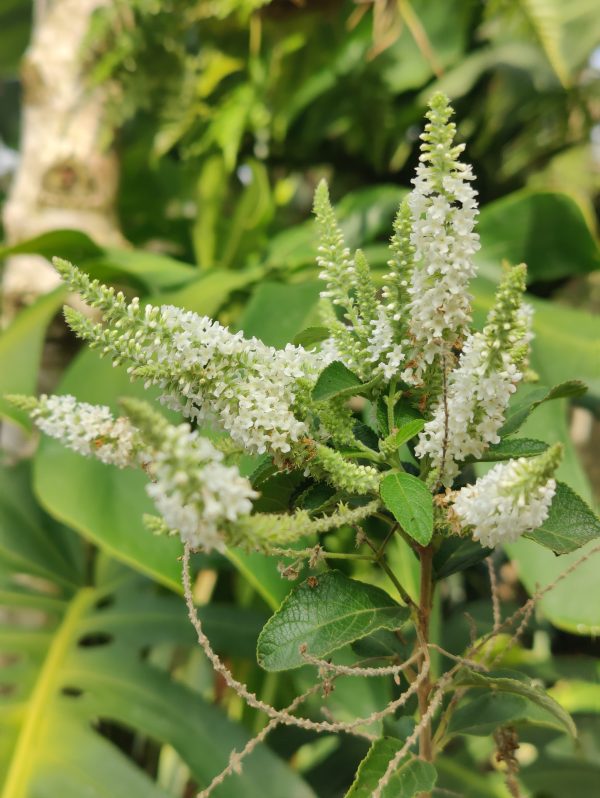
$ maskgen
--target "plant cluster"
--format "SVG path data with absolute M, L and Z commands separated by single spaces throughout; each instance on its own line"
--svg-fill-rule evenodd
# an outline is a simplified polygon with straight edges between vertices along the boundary
M 481 709 L 473 695 L 518 696 L 534 708 L 538 723 L 574 731 L 571 719 L 555 701 L 517 675 L 490 670 L 499 657 L 493 641 L 509 630 L 508 648 L 519 638 L 542 591 L 504 621 L 494 592 L 494 630 L 467 647 L 447 671 L 434 673 L 429 627 L 435 584 L 442 576 L 485 558 L 493 547 L 525 535 L 557 551 L 554 534 L 574 511 L 589 513 L 581 499 L 554 479 L 562 447 L 512 436 L 539 402 L 583 392 L 579 382 L 559 385 L 542 400 L 514 403 L 517 385 L 533 377 L 528 368 L 532 310 L 524 301 L 525 266 L 507 267 L 482 331 L 473 329 L 469 285 L 475 273 L 477 203 L 471 168 L 463 163 L 447 98 L 437 93 L 430 102 L 413 190 L 397 212 L 384 286 L 378 286 L 363 252 L 347 248 L 323 183 L 317 189 L 314 207 L 320 234 L 318 261 L 325 287 L 322 293 L 323 326 L 306 329 L 297 343 L 279 350 L 231 331 L 209 318 L 171 306 L 142 305 L 92 279 L 66 261 L 54 261 L 67 286 L 103 315 L 101 321 L 67 307 L 66 319 L 76 334 L 149 386 L 158 386 L 164 403 L 188 420 L 175 425 L 146 403 L 124 398 L 121 417 L 68 396 L 11 397 L 44 432 L 80 453 L 116 466 L 141 468 L 149 478 L 147 489 L 159 515 L 145 519 L 151 531 L 179 535 L 184 545 L 183 578 L 189 614 L 202 647 L 218 674 L 251 706 L 266 713 L 270 722 L 199 795 L 208 796 L 274 726 L 282 723 L 316 731 L 358 734 L 374 743 L 348 795 L 382 795 L 429 793 L 435 784 L 434 758 L 450 742 L 460 713 L 480 711 L 490 728 L 512 728 L 509 704 Z M 289 670 L 309 663 L 318 669 L 319 682 L 284 709 L 273 708 L 238 681 L 213 650 L 193 604 L 189 555 L 234 546 L 295 560 L 282 573 L 294 579 L 303 560 L 318 572 L 293 590 L 259 635 L 258 662 L 269 671 Z M 349 721 L 317 720 L 295 714 L 300 705 L 321 689 L 325 700 L 341 675 L 394 679 L 398 693 L 382 710 Z M 339 661 L 329 655 L 381 629 L 396 633 L 397 650 L 377 654 L 377 665 Z M 420 563 L 420 595 L 413 599 L 386 560 L 386 548 L 393 536 L 402 536 Z M 368 558 L 384 569 L 401 604 L 381 589 L 323 567 L 323 561 Z M 291 513 L 261 511 L 259 495 L 283 474 L 296 475 L 299 487 Z M 354 529 L 357 545 L 373 552 L 327 551 L 314 536 L 345 528 Z M 409 731 L 381 738 L 381 721 L 404 709 L 411 724 Z M 598 534 L 590 525 L 561 543 L 560 553 L 574 550 Z M 252 455 L 256 466 L 249 476 L 239 468 L 240 455 Z M 498 463 L 475 478 L 481 462 Z M 382 541 L 375 544 L 373 530 L 382 530 Z

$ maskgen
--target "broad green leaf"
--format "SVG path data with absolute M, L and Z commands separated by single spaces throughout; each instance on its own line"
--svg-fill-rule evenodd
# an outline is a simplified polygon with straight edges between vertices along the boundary
M 531 795 L 547 798 L 588 798 L 596 798 L 600 781 L 600 769 L 596 761 L 587 761 L 580 756 L 567 758 L 557 758 L 550 761 L 546 759 L 524 768 L 519 777 Z
M 197 269 L 191 265 L 162 254 L 140 250 L 128 249 L 106 248 L 101 258 L 91 260 L 82 265 L 83 270 L 89 273 L 93 277 L 102 280 L 118 280 L 124 278 L 137 281 L 147 293 L 154 293 L 184 285 L 197 279 L 198 275 Z
M 49 259 L 57 255 L 76 264 L 92 277 L 105 281 L 115 281 L 124 280 L 140 286 L 146 291 L 154 292 L 184 284 L 197 278 L 197 270 L 192 266 L 165 255 L 139 250 L 101 247 L 83 232 L 76 230 L 53 230 L 12 246 L 0 249 L 0 258 L 5 258 L 11 255 L 30 253 L 38 254 Z
M 586 681 L 568 679 L 570 680 L 559 680 L 548 690 L 548 694 L 569 713 L 591 713 L 600 714 L 600 684 Z
M 50 260 L 54 255 L 78 264 L 82 263 L 92 258 L 102 257 L 103 249 L 99 246 L 86 234 L 78 230 L 63 229 L 65 230 L 53 230 L 13 245 L 0 248 L 0 259 L 4 259 L 12 255 L 23 254 L 37 254 Z
M 487 770 L 483 773 L 479 762 L 474 758 L 461 751 L 436 757 L 436 768 L 438 775 L 438 787 L 463 798 L 511 798 L 511 794 L 505 784 L 504 774 Z
M 486 692 L 486 693 L 460 704 L 453 714 L 448 729 L 448 735 L 461 734 L 480 736 L 486 736 L 493 733 L 498 728 L 505 725 L 526 725 L 543 726 L 557 729 L 561 731 L 565 731 L 565 724 L 557 719 L 555 715 L 527 697 L 505 692 Z
M 413 475 L 405 473 L 395 473 L 387 476 L 381 481 L 380 491 L 383 502 L 403 528 L 405 532 L 421 545 L 426 546 L 430 541 L 433 534 L 433 502 L 431 493 L 423 482 Z
M 312 396 L 315 401 L 320 401 L 330 399 L 334 397 L 355 395 L 361 392 L 365 387 L 361 380 L 349 369 L 340 361 L 335 361 L 331 363 L 321 372 L 313 389 Z
M 508 438 L 490 446 L 477 461 L 480 462 L 497 462 L 522 457 L 534 457 L 544 452 L 548 447 L 547 443 L 533 439 L 523 438 Z
M 526 533 L 525 537 L 551 550 L 556 554 L 566 554 L 574 551 L 589 542 L 600 537 L 600 519 L 586 503 L 566 484 L 558 481 L 556 493 L 551 505 L 548 517 L 540 527 L 532 532 Z
M 39 298 L 31 305 L 20 312 L 9 327 L 0 334 L 0 415 L 9 418 L 27 429 L 31 429 L 31 423 L 27 414 L 13 406 L 4 398 L 5 394 L 32 394 L 36 391 L 40 361 L 47 327 L 63 302 L 66 293 L 64 288 L 60 288 Z
M 202 315 L 215 316 L 233 292 L 243 290 L 260 280 L 263 275 L 263 270 L 259 268 L 250 268 L 239 271 L 214 269 L 206 272 L 194 280 L 175 290 L 161 293 L 149 300 L 157 304 L 170 304 L 190 310 Z
M 316 583 L 309 579 L 297 587 L 287 596 L 279 610 L 269 620 L 260 634 L 257 649 L 257 658 L 260 665 L 268 671 L 286 670 L 302 666 L 305 662 L 300 652 L 300 647 L 305 644 L 311 656 L 324 657 L 336 650 L 381 628 L 398 629 L 408 617 L 408 610 L 400 606 L 386 593 L 378 588 L 348 578 L 338 571 L 330 571 L 316 576 Z
M 331 333 L 327 327 L 315 326 L 307 328 L 295 336 L 293 340 L 294 345 L 308 348 L 327 339 Z
M 522 679 L 521 674 L 517 674 L 520 678 L 504 675 L 484 674 L 463 668 L 457 675 L 451 684 L 453 688 L 467 687 L 471 689 L 491 691 L 510 694 L 523 697 L 553 716 L 556 722 L 573 736 L 577 737 L 577 732 L 571 716 L 555 701 L 547 693 L 543 688 L 530 684 Z
M 551 281 L 600 269 L 600 251 L 580 206 L 573 197 L 563 193 L 525 189 L 511 194 L 486 205 L 481 211 L 478 227 L 482 245 L 477 255 L 480 264 L 499 264 L 505 259 L 514 264 L 523 262 L 527 264 L 529 282 Z
M 67 449 L 58 441 L 43 437 L 34 461 L 34 488 L 40 502 L 51 515 L 80 532 L 112 555 L 177 591 L 181 590 L 180 566 L 177 559 L 181 552 L 181 545 L 177 538 L 154 536 L 143 525 L 142 514 L 156 512 L 145 491 L 147 479 L 142 472 L 131 469 L 119 469 L 90 458 L 85 458 Z M 109 361 L 100 359 L 95 352 L 85 350 L 75 360 L 64 376 L 59 388 L 59 393 L 71 393 L 80 400 L 109 405 L 117 412 L 116 399 L 124 395 L 149 398 L 141 383 L 130 383 L 125 369 L 112 367 Z
M 297 284 L 285 284 L 270 282 L 262 282 L 257 287 L 237 325 L 248 336 L 253 335 L 259 338 L 265 343 L 282 349 L 300 331 L 310 323 L 314 314 L 322 284 L 316 280 Z
M 545 402 L 557 399 L 579 397 L 586 393 L 587 387 L 584 383 L 578 380 L 570 380 L 550 388 L 537 388 L 530 392 L 527 397 L 521 400 L 517 397 L 515 403 L 508 408 L 505 422 L 499 432 L 501 437 L 511 435 L 517 431 L 534 409 Z
M 367 755 L 358 768 L 355 780 L 350 789 L 346 794 L 346 798 L 370 798 L 393 756 L 402 748 L 403 742 L 394 738 L 380 738 L 373 743 Z M 435 767 L 431 763 L 409 756 L 403 759 L 382 794 L 382 798 L 413 798 L 421 793 L 429 793 L 433 788 L 436 782 L 437 776 Z
M 98 731 L 98 719 L 123 726 L 141 740 L 170 745 L 184 761 L 199 786 L 205 786 L 227 764 L 231 749 L 243 747 L 248 738 L 244 730 L 187 686 L 172 679 L 168 673 L 149 664 L 147 652 L 158 644 L 182 647 L 196 644 L 182 599 L 156 589 L 156 585 L 128 569 L 97 558 L 92 572 L 84 543 L 75 533 L 58 526 L 41 512 L 29 495 L 26 469 L 3 472 L 0 486 L 12 495 L 14 511 L 6 520 L 0 515 L 0 606 L 20 609 L 6 617 L 0 629 L 0 649 L 11 664 L 2 668 L 2 700 L 0 704 L 0 794 L 2 798 L 108 796 L 119 798 L 172 798 L 151 777 Z M 261 746 L 245 764 L 243 774 L 228 779 L 217 792 L 223 798 L 243 796 L 279 798 L 282 793 L 299 798 L 315 798 L 311 789 L 269 750 Z M 250 639 L 243 627 L 256 630 L 256 618 L 234 609 L 212 607 L 199 611 L 207 632 L 220 649 L 233 656 L 245 655 Z M 39 587 L 38 576 L 44 576 L 43 590 Z M 4 495 L 0 509 L 8 503 Z

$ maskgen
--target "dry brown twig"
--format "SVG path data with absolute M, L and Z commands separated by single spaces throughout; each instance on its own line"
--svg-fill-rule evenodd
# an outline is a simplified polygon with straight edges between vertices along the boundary
M 490 556 L 485 559 L 488 570 L 490 583 L 490 587 L 493 611 L 493 630 L 496 631 L 500 626 L 502 622 L 502 618 L 498 586 L 497 578 L 492 557 Z

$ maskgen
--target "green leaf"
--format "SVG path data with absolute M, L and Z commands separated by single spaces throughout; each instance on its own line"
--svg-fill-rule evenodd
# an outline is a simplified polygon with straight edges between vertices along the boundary
M 83 264 L 82 268 L 93 277 L 102 280 L 116 280 L 124 278 L 137 281 L 145 292 L 154 293 L 186 284 L 198 279 L 198 270 L 192 266 L 165 255 L 141 250 L 128 249 L 106 248 L 102 257 Z
M 253 335 L 259 338 L 265 343 L 281 349 L 312 321 L 322 284 L 317 281 L 309 281 L 299 284 L 288 285 L 272 282 L 261 282 L 257 287 L 237 325 L 247 335 Z
M 558 720 L 555 715 L 527 697 L 505 692 L 488 692 L 462 704 L 455 710 L 449 725 L 448 735 L 463 734 L 481 736 L 487 736 L 503 725 L 526 725 L 543 726 L 564 731 L 565 727 L 564 723 Z
M 512 435 L 524 422 L 534 409 L 543 403 L 554 399 L 579 397 L 587 392 L 587 386 L 579 380 L 570 380 L 550 388 L 537 388 L 530 392 L 528 396 L 522 400 L 517 399 L 514 405 L 509 406 L 506 416 L 506 420 L 499 432 L 501 437 Z
M 394 738 L 381 738 L 374 742 L 359 767 L 354 781 L 345 798 L 370 798 L 393 756 L 402 748 L 403 742 Z M 411 798 L 421 793 L 429 793 L 433 788 L 436 782 L 437 776 L 435 768 L 431 763 L 409 756 L 403 759 L 382 794 L 382 798 Z
M 313 345 L 321 342 L 329 338 L 330 332 L 327 327 L 317 326 L 307 328 L 293 338 L 293 345 L 309 348 Z
M 600 253 L 592 231 L 579 204 L 573 197 L 563 193 L 525 189 L 511 194 L 486 205 L 481 212 L 478 227 L 482 245 L 477 257 L 478 262 L 483 265 L 493 264 L 496 269 L 504 258 L 513 264 L 526 262 L 530 282 L 551 281 L 593 271 L 600 267 Z
M 393 447 L 397 449 L 416 435 L 424 428 L 425 422 L 423 419 L 415 419 L 403 425 L 395 432 L 390 435 L 386 440 L 386 447 L 392 448 Z
M 492 553 L 492 549 L 482 547 L 480 543 L 469 538 L 461 538 L 451 537 L 443 540 L 439 548 L 435 553 L 433 561 L 434 574 L 436 579 L 442 579 L 453 573 L 465 570 L 480 562 Z
M 436 769 L 438 773 L 438 786 L 442 796 L 444 788 L 450 794 L 454 793 L 462 798 L 511 798 L 504 781 L 504 775 L 498 772 L 482 771 L 480 763 L 474 756 L 470 756 L 463 751 L 453 753 L 436 757 Z
M 0 334 L 0 415 L 9 418 L 27 429 L 31 429 L 31 423 L 27 414 L 13 406 L 4 398 L 5 394 L 34 394 L 37 388 L 38 372 L 47 327 L 63 302 L 66 293 L 64 288 L 60 288 L 39 298 L 31 305 L 20 312 L 9 327 Z
M 334 361 L 327 366 L 320 374 L 314 387 L 312 392 L 312 396 L 315 401 L 320 401 L 329 399 L 339 396 L 349 396 L 358 394 L 364 389 L 364 385 L 358 377 L 340 361 Z
M 37 254 L 50 260 L 55 255 L 78 264 L 93 258 L 102 257 L 103 249 L 99 246 L 86 234 L 78 230 L 62 229 L 64 230 L 53 230 L 13 245 L 0 248 L 0 259 L 4 259 L 12 255 L 23 254 Z
M 215 316 L 233 292 L 247 289 L 253 284 L 258 282 L 264 274 L 263 270 L 257 267 L 240 270 L 228 270 L 214 269 L 206 272 L 198 278 L 175 290 L 167 292 L 162 291 L 155 297 L 151 297 L 148 301 L 160 304 L 170 304 L 190 310 L 202 315 Z
M 1 473 L 0 534 L 0 604 L 20 609 L 4 618 L 0 631 L 0 649 L 11 664 L 2 668 L 2 701 L 0 705 L 0 794 L 5 798 L 35 795 L 44 798 L 81 798 L 84 794 L 120 798 L 171 798 L 149 774 L 99 732 L 98 719 L 124 726 L 144 745 L 148 741 L 173 747 L 200 786 L 204 786 L 227 765 L 231 749 L 243 747 L 249 735 L 196 692 L 151 664 L 147 653 L 158 644 L 180 647 L 196 644 L 183 602 L 177 597 L 157 590 L 152 582 L 100 555 L 91 568 L 85 543 L 75 533 L 57 525 L 40 511 L 29 493 L 28 469 L 21 467 Z M 238 796 L 278 798 L 282 794 L 303 798 L 315 798 L 311 789 L 267 748 L 261 746 L 245 764 L 243 774 L 228 779 L 218 791 L 223 798 Z M 242 626 L 257 627 L 255 618 L 205 608 L 200 611 L 208 631 L 229 654 L 237 656 L 247 651 L 236 643 Z M 44 576 L 43 590 L 38 577 Z
M 497 462 L 522 457 L 533 457 L 542 453 L 548 448 L 548 444 L 542 441 L 526 438 L 508 438 L 490 446 L 477 461 L 480 462 Z
M 526 533 L 525 537 L 552 550 L 555 554 L 560 555 L 574 551 L 592 540 L 600 537 L 600 519 L 575 491 L 562 482 L 558 482 L 556 492 L 551 505 L 548 517 L 540 527 L 532 532 Z
M 83 232 L 76 230 L 54 230 L 12 246 L 0 249 L 0 259 L 11 255 L 27 253 L 38 254 L 49 259 L 55 256 L 59 256 L 76 264 L 91 277 L 105 281 L 124 280 L 140 287 L 147 291 L 154 292 L 184 284 L 197 278 L 198 271 L 192 266 L 165 255 L 139 250 L 101 247 Z
M 423 482 L 413 475 L 405 473 L 395 473 L 387 476 L 381 482 L 380 491 L 383 502 L 403 528 L 405 532 L 421 545 L 425 546 L 430 542 L 433 534 L 433 502 L 431 493 Z
M 422 419 L 421 414 L 414 408 L 404 400 L 399 400 L 394 407 L 394 427 L 399 428 L 413 421 Z M 385 437 L 389 435 L 391 431 L 388 422 L 388 407 L 385 398 L 380 398 L 377 404 L 376 413 L 378 427 L 381 436 Z
M 570 713 L 591 713 L 600 714 L 600 684 L 586 681 L 568 679 L 570 680 L 561 680 L 557 682 L 548 690 L 548 694 L 567 711 Z
M 308 580 L 297 587 L 287 596 L 278 612 L 271 617 L 260 634 L 257 649 L 257 658 L 260 665 L 271 672 L 301 667 L 306 662 L 300 653 L 300 646 L 306 643 L 308 653 L 316 657 L 324 657 L 336 650 L 381 628 L 398 629 L 408 617 L 408 610 L 395 603 L 388 594 L 378 588 L 348 578 L 338 571 L 331 571 L 318 575 L 316 585 L 312 580 Z
M 577 730 L 570 715 L 540 687 L 526 683 L 518 673 L 519 678 L 513 678 L 509 676 L 480 673 L 463 668 L 457 675 L 452 683 L 452 688 L 466 687 L 473 689 L 480 689 L 502 693 L 507 693 L 525 698 L 533 703 L 539 708 L 549 713 L 559 725 L 573 736 L 577 737 Z

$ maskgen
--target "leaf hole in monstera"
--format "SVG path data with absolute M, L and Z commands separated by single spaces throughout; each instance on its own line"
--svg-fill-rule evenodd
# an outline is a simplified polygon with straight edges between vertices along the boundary
M 103 597 L 96 602 L 95 607 L 98 610 L 108 609 L 114 605 L 115 601 L 115 597 L 111 594 Z
M 97 647 L 110 644 L 114 638 L 112 634 L 101 632 L 93 632 L 80 637 L 77 643 L 78 647 Z
M 78 698 L 83 695 L 83 691 L 79 688 L 72 686 L 67 685 L 61 688 L 61 695 L 72 698 Z

